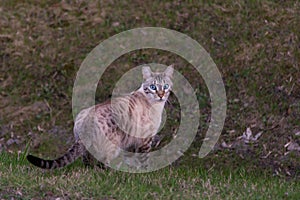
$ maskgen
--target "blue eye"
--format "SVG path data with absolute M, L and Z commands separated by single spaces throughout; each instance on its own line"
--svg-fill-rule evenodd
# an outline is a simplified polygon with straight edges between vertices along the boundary
M 153 84 L 151 84 L 150 87 L 151 90 L 156 90 L 156 86 Z
M 165 90 L 169 88 L 169 85 L 167 84 L 165 84 L 164 87 Z

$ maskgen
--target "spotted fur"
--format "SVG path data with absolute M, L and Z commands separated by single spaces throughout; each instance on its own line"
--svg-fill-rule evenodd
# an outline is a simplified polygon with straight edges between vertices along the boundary
M 29 162 L 38 167 L 46 169 L 53 169 L 63 167 L 75 161 L 78 157 L 82 156 L 85 163 L 90 164 L 95 157 L 106 165 L 119 156 L 121 150 L 141 153 L 146 153 L 150 152 L 152 147 L 159 144 L 159 138 L 156 134 L 160 125 L 163 109 L 171 90 L 172 84 L 171 78 L 173 73 L 173 66 L 169 66 L 163 73 L 155 73 L 151 71 L 150 67 L 146 66 L 142 70 L 143 77 L 144 81 L 139 89 L 126 96 L 119 97 L 83 110 L 78 114 L 75 120 L 74 133 L 76 141 L 72 147 L 62 156 L 53 160 L 46 160 L 30 155 L 26 156 Z M 147 155 L 140 159 L 143 166 L 147 162 Z

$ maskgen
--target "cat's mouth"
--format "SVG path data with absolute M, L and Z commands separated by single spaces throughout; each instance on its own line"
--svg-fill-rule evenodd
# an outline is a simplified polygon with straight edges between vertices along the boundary
M 164 97 L 160 97 L 156 99 L 158 100 L 157 101 L 161 102 L 165 101 L 165 98 Z

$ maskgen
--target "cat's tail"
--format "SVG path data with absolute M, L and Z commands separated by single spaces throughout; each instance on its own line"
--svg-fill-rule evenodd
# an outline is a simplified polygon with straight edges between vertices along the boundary
M 60 168 L 65 166 L 73 162 L 85 152 L 85 148 L 83 144 L 79 141 L 77 141 L 68 151 L 67 153 L 66 153 L 62 156 L 56 159 L 52 160 L 45 160 L 31 155 L 27 155 L 27 160 L 32 164 L 38 167 L 45 169 L 51 169 Z

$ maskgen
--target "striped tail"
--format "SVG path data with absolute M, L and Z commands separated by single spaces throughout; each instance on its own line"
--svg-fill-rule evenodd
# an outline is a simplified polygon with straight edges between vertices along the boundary
M 52 160 L 45 160 L 31 155 L 27 155 L 27 160 L 32 164 L 38 167 L 45 169 L 51 169 L 60 168 L 72 163 L 79 157 L 84 154 L 85 149 L 84 145 L 80 142 L 76 142 L 68 151 L 67 153 L 60 157 L 56 159 Z

